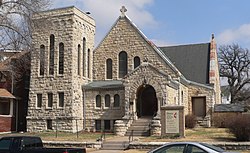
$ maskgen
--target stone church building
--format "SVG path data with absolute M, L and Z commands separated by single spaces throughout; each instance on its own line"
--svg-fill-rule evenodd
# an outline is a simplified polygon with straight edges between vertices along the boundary
M 115 131 L 116 124 L 121 123 L 125 125 L 125 130 L 132 126 L 134 122 L 143 118 L 148 118 L 151 130 L 151 134 L 156 134 L 160 132 L 161 128 L 161 107 L 166 106 L 183 106 L 185 115 L 190 114 L 196 115 L 197 119 L 204 121 L 209 126 L 211 119 L 210 115 L 214 104 L 221 103 L 220 94 L 220 85 L 216 46 L 215 40 L 213 34 L 210 41 L 206 43 L 161 47 L 157 46 L 148 39 L 129 18 L 126 14 L 126 8 L 122 7 L 120 15 L 101 42 L 94 50 L 95 25 L 95 21 L 87 14 L 74 7 L 67 7 L 38 13 L 34 15 L 35 28 L 33 32 L 33 42 L 34 50 L 31 54 L 31 76 L 27 122 L 27 131 L 33 131 L 56 130 L 74 132 L 81 130 L 94 131 L 99 131 L 103 130 L 113 132 Z

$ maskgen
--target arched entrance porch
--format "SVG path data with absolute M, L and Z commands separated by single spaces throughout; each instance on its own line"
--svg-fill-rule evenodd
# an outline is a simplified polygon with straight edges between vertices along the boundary
M 156 92 L 154 88 L 150 85 L 143 85 L 139 87 L 137 91 L 136 110 L 138 118 L 139 117 L 143 117 L 145 116 L 152 117 L 157 114 L 158 109 L 158 105 L 157 101 Z

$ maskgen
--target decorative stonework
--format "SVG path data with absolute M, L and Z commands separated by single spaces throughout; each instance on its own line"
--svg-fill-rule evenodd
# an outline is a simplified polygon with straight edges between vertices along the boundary
M 28 131 L 42 131 L 47 130 L 48 122 L 50 119 L 52 122 L 52 130 L 57 129 L 72 132 L 83 129 L 83 103 L 82 84 L 86 83 L 91 79 L 92 73 L 90 74 L 90 78 L 85 78 L 81 73 L 80 77 L 77 72 L 77 62 L 78 58 L 77 49 L 78 44 L 83 45 L 83 37 L 87 39 L 86 48 L 90 50 L 89 61 L 91 67 L 92 63 L 92 53 L 94 44 L 95 26 L 94 20 L 74 7 L 69 7 L 67 8 L 57 9 L 43 12 L 34 15 L 33 20 L 36 26 L 33 32 L 33 42 L 34 50 L 31 55 L 31 76 L 29 100 L 27 123 Z M 45 57 L 49 57 L 49 38 L 52 33 L 55 37 L 54 64 L 54 75 L 48 75 L 48 62 L 46 58 L 44 67 L 45 73 L 42 77 L 39 73 L 40 71 L 39 54 L 41 45 L 45 45 Z M 58 63 L 59 49 L 59 43 L 64 43 L 64 74 L 58 74 L 59 61 Z M 58 103 L 59 101 L 58 92 L 64 92 L 64 105 L 61 109 Z M 47 93 L 52 93 L 53 97 L 52 108 L 47 108 L 48 99 Z M 36 104 L 37 98 L 37 94 L 42 94 L 42 107 L 38 109 Z M 87 57 L 82 61 L 86 62 Z M 88 56 L 85 51 L 85 57 Z M 79 69 L 83 70 L 83 66 Z M 85 71 L 88 69 L 86 66 Z M 80 57 L 83 57 L 82 53 Z
M 28 131 L 40 131 L 47 130 L 47 124 L 48 120 L 52 120 L 52 130 L 55 130 L 56 126 L 60 130 L 74 132 L 78 130 L 97 131 L 97 121 L 102 131 L 107 125 L 106 121 L 110 121 L 110 131 L 114 132 L 118 135 L 124 135 L 132 122 L 138 118 L 137 109 L 138 97 L 140 89 L 146 86 L 152 87 L 155 93 L 155 99 L 158 108 L 155 112 L 151 125 L 151 135 L 160 135 L 162 130 L 161 115 L 160 111 L 162 107 L 171 106 L 182 106 L 184 115 L 192 113 L 192 97 L 197 97 L 201 96 L 206 97 L 206 112 L 210 112 L 216 98 L 215 92 L 220 89 L 187 81 L 168 59 L 163 57 L 163 53 L 151 42 L 144 36 L 141 32 L 126 16 L 126 8 L 122 7 L 120 16 L 107 35 L 94 51 L 95 22 L 91 17 L 84 13 L 73 7 L 68 8 L 58 9 L 40 13 L 34 16 L 34 22 L 43 23 L 44 27 L 38 24 L 33 32 L 33 39 L 34 51 L 32 52 L 30 93 L 29 98 L 29 107 L 27 119 L 27 123 Z M 45 56 L 49 57 L 49 38 L 50 34 L 54 34 L 55 38 L 55 56 L 54 75 L 48 75 L 48 61 L 45 62 L 45 76 L 39 76 L 39 58 L 40 45 L 45 45 Z M 119 54 L 122 50 L 127 53 L 127 64 L 128 74 L 124 77 L 119 79 Z M 105 82 L 117 80 L 124 82 L 118 87 L 110 86 L 106 87 L 96 86 L 92 88 L 84 88 L 87 84 L 100 81 Z M 58 74 L 59 60 L 58 47 L 60 42 L 64 43 L 65 52 L 64 57 L 64 75 Z M 86 38 L 86 43 L 85 52 L 80 54 L 80 76 L 78 73 L 78 45 L 83 46 L 83 38 Z M 112 79 L 106 79 L 106 59 L 112 59 Z M 58 105 L 58 92 L 64 92 L 64 107 L 59 109 Z M 52 108 L 47 108 L 47 93 L 53 93 L 53 101 Z M 36 107 L 37 94 L 42 94 L 43 103 L 41 108 Z M 119 107 L 114 107 L 114 97 L 117 93 L 120 97 L 120 103 Z M 134 68 L 134 58 L 139 57 L 141 63 L 138 67 Z M 110 106 L 105 108 L 105 96 L 110 95 Z M 101 98 L 101 106 L 96 107 L 96 97 L 98 94 Z M 210 114 L 205 114 L 208 119 Z M 216 79 L 219 77 L 215 74 Z

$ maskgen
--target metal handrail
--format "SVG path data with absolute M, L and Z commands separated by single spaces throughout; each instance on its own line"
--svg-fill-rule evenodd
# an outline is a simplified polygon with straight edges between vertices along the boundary
M 101 141 L 105 140 L 106 136 L 105 131 L 105 130 L 102 131 L 101 140 Z
M 131 130 L 131 132 L 129 136 L 129 143 L 133 141 L 133 136 L 135 135 L 133 134 L 134 133 L 134 130 Z M 132 140 L 132 141 L 131 140 Z

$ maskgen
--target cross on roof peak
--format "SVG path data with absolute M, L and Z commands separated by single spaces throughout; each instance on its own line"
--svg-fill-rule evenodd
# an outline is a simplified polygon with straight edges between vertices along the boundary
M 125 6 L 122 6 L 121 10 L 120 8 L 121 13 L 121 17 L 124 17 L 125 16 L 125 12 L 127 12 L 127 8 L 126 10 Z

